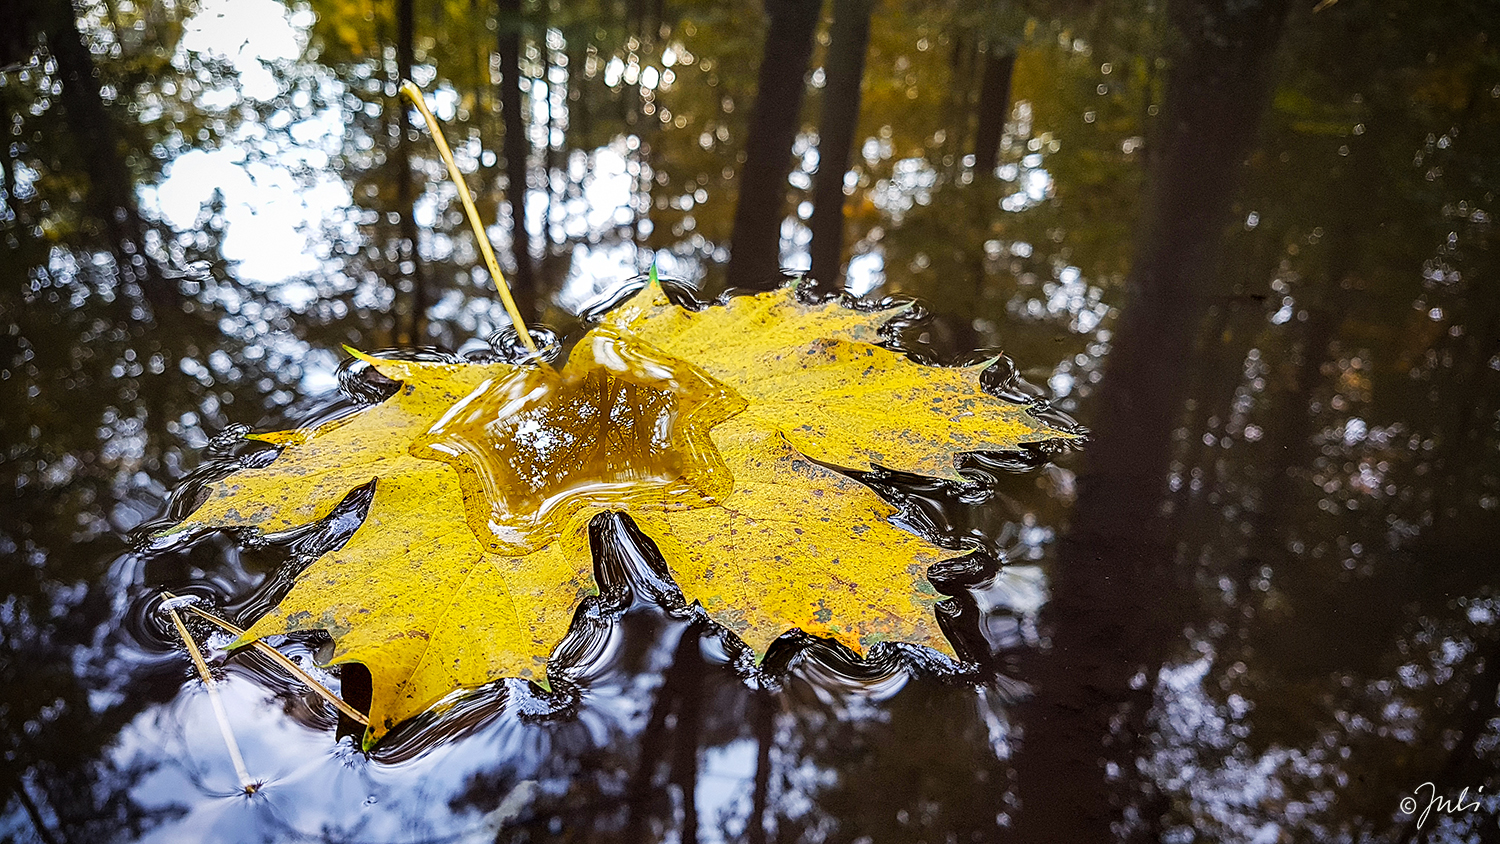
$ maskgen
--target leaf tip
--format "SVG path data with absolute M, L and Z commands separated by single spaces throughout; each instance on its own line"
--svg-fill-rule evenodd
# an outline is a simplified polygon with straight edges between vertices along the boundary
M 986 357 L 978 361 L 964 365 L 962 368 L 973 375 L 978 375 L 997 363 L 1003 358 L 1003 355 L 995 354 Z
M 245 435 L 245 439 L 275 446 L 280 446 L 303 442 L 307 437 L 307 431 L 300 430 L 251 433 Z
M 341 344 L 342 349 L 348 354 L 357 359 L 366 363 L 373 365 L 377 363 L 379 359 L 365 353 L 347 344 Z
M 650 302 L 657 304 L 667 304 L 668 300 L 662 287 L 657 264 L 654 259 L 648 271 L 648 282 L 642 292 Z

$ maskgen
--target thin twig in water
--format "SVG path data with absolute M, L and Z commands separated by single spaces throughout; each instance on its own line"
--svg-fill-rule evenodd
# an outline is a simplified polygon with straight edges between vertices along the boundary
M 166 610 L 183 641 L 209 694 L 211 704 L 242 789 L 247 794 L 254 794 L 260 787 L 260 783 L 254 780 L 249 773 L 237 742 L 232 732 L 216 681 L 192 637 L 174 606 L 165 602 L 161 608 Z M 166 593 L 162 593 L 164 602 L 170 600 Z
M 331 690 L 324 686 L 279 650 L 262 640 L 257 639 L 250 643 L 251 647 L 270 658 L 349 718 L 365 726 L 369 725 L 368 718 L 343 700 Z M 238 638 L 243 636 L 245 631 L 231 623 L 195 606 L 187 605 L 186 609 Z M 169 598 L 177 597 L 169 593 L 163 592 Z

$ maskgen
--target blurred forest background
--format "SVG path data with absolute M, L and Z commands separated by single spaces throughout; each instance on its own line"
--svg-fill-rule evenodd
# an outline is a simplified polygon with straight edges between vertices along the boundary
M 908 842 L 1017 840 L 1328 841 L 1500 840 L 1500 293 L 1500 9 L 1490 0 L 961 0 L 295 0 L 11 0 L 0 7 L 0 513 L 0 841 L 166 840 L 233 813 L 213 785 L 211 738 L 187 740 L 203 697 L 185 692 L 181 654 L 142 640 L 138 598 L 151 586 L 200 583 L 231 603 L 262 585 L 292 551 L 218 544 L 163 559 L 136 555 L 128 534 L 164 511 L 170 486 L 252 426 L 299 420 L 335 386 L 338 346 L 476 348 L 507 324 L 431 142 L 396 95 L 403 77 L 420 83 L 442 119 L 522 307 L 564 333 L 652 263 L 703 292 L 769 287 L 802 270 L 826 290 L 917 297 L 933 317 L 908 339 L 920 357 L 945 364 L 1003 350 L 995 382 L 1008 394 L 1071 414 L 1095 434 L 1081 455 L 979 460 L 968 486 L 890 489 L 917 524 L 1002 565 L 963 590 L 984 662 L 1036 689 L 1025 701 L 921 678 L 858 689 L 806 666 L 776 695 L 752 691 L 693 647 L 705 633 L 662 617 L 641 628 L 648 642 L 572 727 L 494 716 L 439 751 L 368 761 L 358 800 L 336 788 L 353 764 L 328 747 L 326 712 L 252 671 L 236 687 L 270 746 L 315 738 L 310 788 L 244 827 L 245 840 L 401 840 L 494 813 L 517 782 L 543 783 L 526 811 L 493 840 L 599 840 Z M 1428 780 L 1444 795 L 1485 786 L 1479 808 L 1416 822 L 1398 804 Z M 400 803 L 436 759 L 462 774 L 451 792 Z M 379 792 L 390 827 L 357 807 Z

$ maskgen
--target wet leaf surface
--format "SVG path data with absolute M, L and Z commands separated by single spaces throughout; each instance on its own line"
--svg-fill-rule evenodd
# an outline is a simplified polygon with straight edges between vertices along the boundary
M 897 310 L 867 311 L 801 301 L 791 287 L 695 312 L 671 304 L 653 282 L 582 339 L 563 368 L 367 359 L 381 375 L 401 385 L 391 397 L 356 414 L 314 428 L 256 436 L 282 448 L 268 465 L 241 470 L 212 485 L 204 503 L 170 534 L 185 538 L 227 526 L 279 532 L 319 520 L 351 492 L 374 480 L 375 490 L 364 522 L 344 546 L 322 556 L 302 574 L 284 600 L 250 629 L 248 637 L 324 629 L 336 642 L 332 663 L 363 663 L 373 676 L 370 742 L 451 692 L 503 677 L 523 677 L 546 685 L 547 660 L 564 635 L 580 598 L 595 591 L 586 525 L 601 511 L 626 511 L 660 550 L 683 593 L 760 654 L 789 629 L 832 639 L 858 653 L 886 640 L 915 643 L 954 656 L 933 612 L 940 596 L 927 579 L 927 568 L 953 554 L 890 523 L 897 510 L 866 486 L 838 471 L 882 467 L 957 479 L 954 459 L 964 450 L 1001 450 L 1066 436 L 980 388 L 979 367 L 950 369 L 920 365 L 871 342 Z

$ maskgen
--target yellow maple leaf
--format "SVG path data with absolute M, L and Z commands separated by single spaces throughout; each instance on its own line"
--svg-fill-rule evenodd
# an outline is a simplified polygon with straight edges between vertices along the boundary
M 392 397 L 346 418 L 309 429 L 259 436 L 282 449 L 270 464 L 237 472 L 213 484 L 201 506 L 171 533 L 190 536 L 225 526 L 280 531 L 322 519 L 354 489 L 376 483 L 365 520 L 342 548 L 323 555 L 302 573 L 285 599 L 247 632 L 246 639 L 321 628 L 334 637 L 334 663 L 362 662 L 374 680 L 367 744 L 453 691 L 508 676 L 546 682 L 547 659 L 566 632 L 579 599 L 594 592 L 586 525 L 601 511 L 625 511 L 658 547 L 682 593 L 762 655 L 775 638 L 794 627 L 862 651 L 879 641 L 906 641 L 953 655 L 933 613 L 939 596 L 926 579 L 927 568 L 952 554 L 888 521 L 896 511 L 871 489 L 829 466 L 862 471 L 876 466 L 958 480 L 954 459 L 959 452 L 1002 449 L 1067 436 L 979 388 L 979 367 L 930 368 L 875 344 L 880 326 L 900 311 L 858 311 L 835 303 L 807 304 L 789 287 L 693 312 L 670 303 L 654 280 L 582 339 L 560 372 L 549 367 L 366 359 L 378 372 L 401 385 Z

